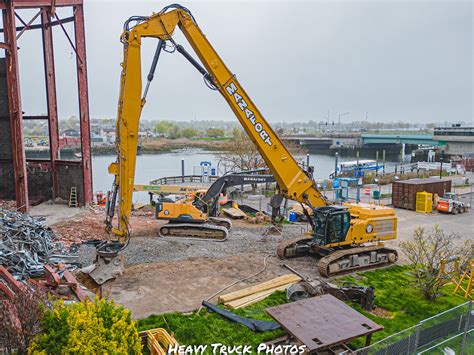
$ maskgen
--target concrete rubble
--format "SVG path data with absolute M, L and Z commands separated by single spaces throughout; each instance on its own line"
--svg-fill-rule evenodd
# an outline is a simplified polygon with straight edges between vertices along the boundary
M 45 270 L 45 265 L 54 265 L 61 264 L 70 270 L 75 269 L 78 265 L 78 256 L 65 248 L 64 244 L 60 242 L 56 234 L 49 227 L 45 227 L 41 218 L 34 218 L 26 214 L 18 212 L 0 209 L 0 264 L 5 266 L 8 271 L 18 279 L 25 279 L 31 277 L 39 277 L 43 275 Z

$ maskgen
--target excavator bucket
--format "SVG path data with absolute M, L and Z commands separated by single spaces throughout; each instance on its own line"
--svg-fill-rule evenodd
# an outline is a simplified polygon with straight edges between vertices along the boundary
M 92 264 L 79 270 L 83 273 L 87 275 L 99 286 L 110 280 L 115 279 L 123 273 L 125 266 L 125 258 L 122 254 L 118 254 L 110 257 L 105 257 L 97 254 L 96 261 Z

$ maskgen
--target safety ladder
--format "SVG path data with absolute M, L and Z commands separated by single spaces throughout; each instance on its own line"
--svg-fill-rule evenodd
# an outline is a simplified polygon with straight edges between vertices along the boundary
M 471 259 L 469 264 L 458 278 L 453 281 L 456 285 L 453 294 L 459 293 L 466 298 L 473 299 L 473 288 L 474 266 L 474 259 Z
M 69 200 L 69 207 L 78 207 L 77 196 L 77 192 L 76 187 L 71 187 L 70 195 Z

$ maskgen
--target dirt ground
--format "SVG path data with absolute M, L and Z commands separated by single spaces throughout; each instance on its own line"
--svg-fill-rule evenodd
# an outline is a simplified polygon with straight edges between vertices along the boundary
M 242 279 L 257 272 L 263 268 L 265 256 L 259 253 L 245 253 L 220 259 L 202 258 L 195 258 L 170 262 L 153 263 L 132 265 L 126 269 L 125 273 L 112 284 L 109 295 L 113 299 L 131 310 L 134 318 L 142 318 L 150 315 L 177 311 L 186 312 L 198 309 L 202 301 L 236 280 Z M 239 283 L 228 290 L 234 290 L 250 284 L 264 281 L 289 272 L 281 266 L 276 257 L 267 258 L 265 270 L 249 282 Z
M 254 278 L 234 286 L 226 292 L 241 288 L 245 285 L 254 284 L 290 272 L 282 266 L 283 262 L 275 257 L 275 250 L 281 240 L 298 236 L 306 231 L 306 224 L 285 225 L 282 235 L 261 236 L 266 228 L 261 225 L 254 225 L 241 221 L 233 221 L 233 227 L 227 241 L 219 242 L 157 237 L 158 226 L 163 222 L 155 220 L 151 210 L 144 209 L 134 212 L 131 219 L 132 235 L 130 245 L 124 252 L 127 262 L 125 273 L 106 288 L 110 297 L 119 303 L 132 310 L 134 318 L 138 319 L 153 314 L 175 311 L 186 312 L 199 308 L 202 301 L 229 284 L 253 274 L 262 269 L 264 259 L 268 254 L 266 270 Z M 401 242 L 411 238 L 414 229 L 418 226 L 429 228 L 438 223 L 446 232 L 458 232 L 461 240 L 472 239 L 473 211 L 455 216 L 434 213 L 427 215 L 405 210 L 396 209 L 398 220 L 398 239 L 387 244 L 398 249 Z M 69 215 L 70 211 L 60 212 L 49 206 L 46 210 L 37 209 L 36 215 L 44 216 L 48 222 L 48 213 L 64 216 L 60 222 L 53 223 L 52 227 L 66 243 L 78 243 L 85 240 L 103 239 L 105 236 L 103 224 L 104 216 L 102 209 L 92 208 Z M 318 277 L 314 259 L 308 257 L 284 261 L 306 276 L 313 278 Z M 79 250 L 80 259 L 84 266 L 90 264 L 95 256 L 95 246 L 83 244 Z M 407 262 L 401 252 L 399 262 Z

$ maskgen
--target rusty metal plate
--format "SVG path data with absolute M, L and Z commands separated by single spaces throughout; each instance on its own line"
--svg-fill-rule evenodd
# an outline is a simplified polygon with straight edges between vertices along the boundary
M 267 309 L 268 314 L 286 330 L 291 335 L 307 346 L 307 351 L 313 351 L 337 344 L 345 343 L 354 338 L 371 334 L 378 331 L 382 330 L 384 327 L 375 323 L 332 295 L 327 294 L 295 302 L 274 307 Z

